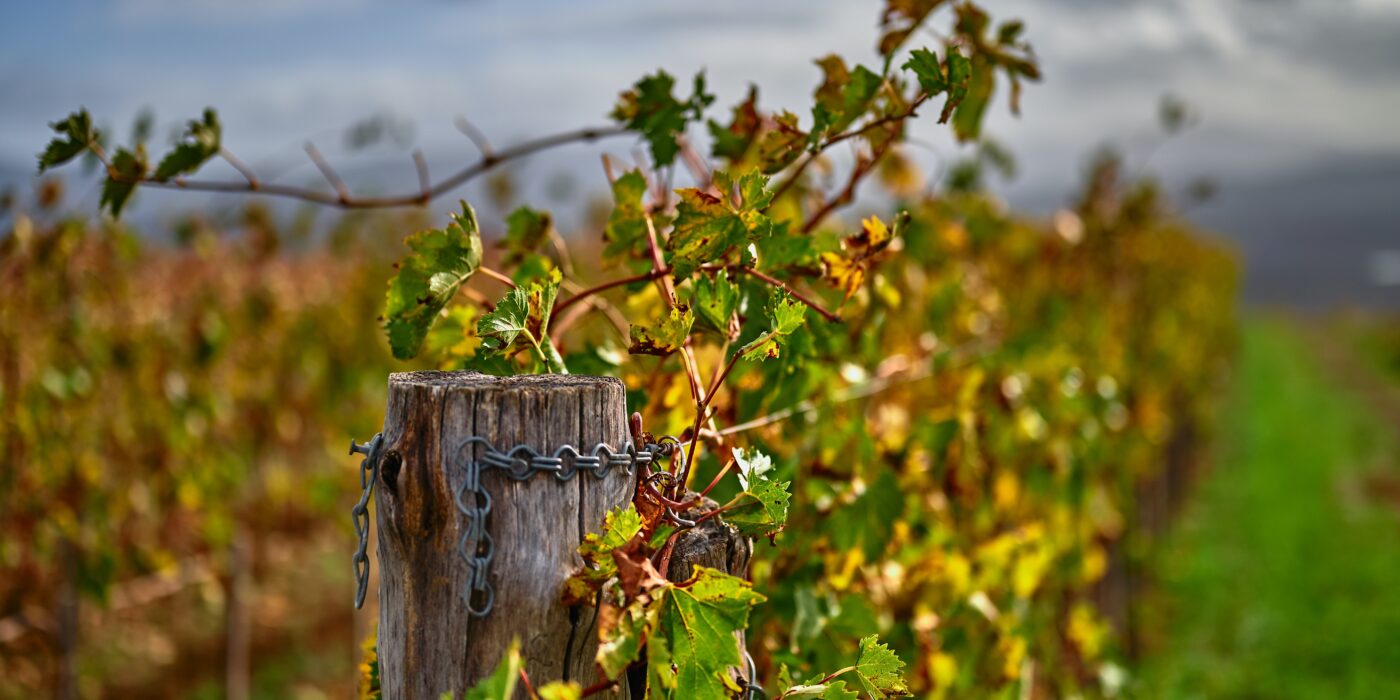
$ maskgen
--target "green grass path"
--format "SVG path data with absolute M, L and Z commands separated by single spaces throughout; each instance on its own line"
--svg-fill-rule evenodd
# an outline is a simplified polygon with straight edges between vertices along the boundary
M 1400 470 L 1395 439 L 1400 426 L 1389 425 L 1330 380 L 1300 336 L 1284 323 L 1246 322 L 1230 403 L 1222 415 L 1216 458 L 1178 522 L 1159 568 L 1163 648 L 1146 660 L 1141 677 L 1143 696 L 1172 698 L 1400 698 L 1400 511 L 1369 496 L 1363 484 L 1368 473 Z

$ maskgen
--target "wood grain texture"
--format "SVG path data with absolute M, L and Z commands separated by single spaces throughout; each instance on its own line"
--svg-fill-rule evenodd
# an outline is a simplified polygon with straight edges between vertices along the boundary
M 385 699 L 436 699 L 445 691 L 462 692 L 493 669 L 512 638 L 520 638 L 526 669 L 537 683 L 565 677 L 564 659 L 570 657 L 568 677 L 587 686 L 596 681 L 594 616 L 592 608 L 578 610 L 576 630 L 560 597 L 563 582 L 580 563 L 576 550 L 584 534 L 600 529 L 605 511 L 629 502 L 633 478 L 617 469 L 601 480 L 585 473 L 564 482 L 547 473 L 520 482 L 489 469 L 482 480 L 493 501 L 487 527 L 497 547 L 489 578 L 496 591 L 494 610 L 486 618 L 471 618 L 461 597 L 470 573 L 455 546 L 466 524 L 453 501 L 465 475 L 465 455 L 457 449 L 468 436 L 482 436 L 502 451 L 521 444 L 550 452 L 566 443 L 585 450 L 600 442 L 621 450 L 628 442 L 624 387 L 617 379 L 573 376 L 530 376 L 499 378 L 472 372 L 415 372 L 390 375 L 385 430 L 386 450 L 375 498 L 379 531 L 380 601 L 379 659 Z M 467 447 L 475 458 L 480 448 Z

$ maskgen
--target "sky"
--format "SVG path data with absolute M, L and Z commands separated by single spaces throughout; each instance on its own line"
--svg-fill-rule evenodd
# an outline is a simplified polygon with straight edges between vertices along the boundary
M 225 145 L 264 174 L 303 185 L 319 182 L 300 146 L 313 140 L 355 186 L 370 189 L 417 182 L 408 149 L 422 148 L 434 173 L 447 173 L 478 155 L 452 121 L 465 115 L 500 147 L 528 137 L 603 123 L 618 91 L 657 67 L 683 77 L 703 69 L 718 100 L 710 115 L 718 118 L 756 82 L 763 107 L 800 109 L 821 77 L 812 60 L 832 51 L 874 66 L 877 0 L 709 0 L 704 3 L 634 0 L 557 0 L 389 2 L 310 0 L 52 0 L 6 3 L 0 9 L 0 183 L 26 183 L 33 175 L 34 155 L 48 138 L 47 124 L 81 105 L 123 137 L 142 108 L 154 111 L 162 137 L 210 104 L 222 114 Z M 986 129 L 1018 157 L 1018 176 L 995 187 L 1016 208 L 1045 213 L 1068 202 L 1091 152 L 1108 143 L 1124 152 L 1130 169 L 1155 172 L 1175 191 L 1201 176 L 1218 183 L 1218 196 L 1187 214 L 1241 249 L 1249 267 L 1247 299 L 1321 309 L 1344 303 L 1400 307 L 1400 0 L 987 0 L 982 3 L 996 19 L 1022 18 L 1046 79 L 1025 89 L 1020 119 L 1009 115 L 1003 91 Z M 565 149 L 521 165 L 514 174 L 538 191 L 560 171 L 577 183 L 575 199 L 604 190 L 599 153 L 628 160 L 634 144 L 625 140 Z M 927 145 L 910 153 L 934 174 L 963 153 L 930 117 L 917 122 L 912 134 Z M 347 127 L 377 114 L 399 125 L 401 140 L 350 153 L 343 137 Z M 1156 124 L 1157 105 L 1166 93 L 1185 99 L 1201 119 L 1196 127 L 1165 142 Z M 158 228 L 175 208 L 210 205 L 187 194 L 143 193 L 131 216 Z M 94 189 L 79 202 L 96 209 Z M 211 164 L 211 178 L 232 173 Z

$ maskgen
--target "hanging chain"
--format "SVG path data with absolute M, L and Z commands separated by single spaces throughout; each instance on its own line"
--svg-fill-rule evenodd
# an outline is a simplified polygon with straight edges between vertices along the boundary
M 487 529 L 487 520 L 492 508 L 492 497 L 481 482 L 484 471 L 496 469 L 515 481 L 524 481 L 539 473 L 550 473 L 559 481 L 569 481 L 581 471 L 603 480 L 615 467 L 632 476 L 637 468 L 645 468 L 660 457 L 676 454 L 679 441 L 672 437 L 663 438 L 639 451 L 630 441 L 622 452 L 601 443 L 584 453 L 572 445 L 564 445 L 549 453 L 544 453 L 524 444 L 505 451 L 498 450 L 486 438 L 471 436 L 462 441 L 457 448 L 457 458 L 466 473 L 454 501 L 467 523 L 457 544 L 459 555 L 471 570 L 463 596 L 469 613 L 475 617 L 485 617 L 494 607 L 495 591 L 487 575 L 495 552 L 494 541 Z M 463 454 L 471 446 L 482 448 L 478 457 Z
M 358 540 L 358 546 L 352 558 L 357 584 L 355 600 L 355 608 L 360 609 L 363 604 L 369 581 L 369 562 L 368 551 L 370 527 L 368 505 L 378 473 L 380 453 L 383 443 L 383 433 L 377 433 L 367 444 L 361 445 L 351 440 L 350 455 L 358 453 L 365 456 L 360 465 L 361 498 L 352 509 L 352 519 Z
M 639 450 L 630 441 L 621 452 L 601 443 L 586 452 L 566 444 L 547 454 L 528 446 L 517 446 L 505 451 L 498 450 L 486 438 L 471 436 L 460 442 L 455 453 L 466 474 L 455 495 L 456 507 L 466 521 L 457 545 L 458 552 L 470 571 L 463 597 L 470 614 L 475 617 L 488 616 L 494 605 L 495 591 L 487 576 L 495 553 L 494 541 L 487 529 L 487 521 L 492 509 L 492 498 L 482 482 L 482 476 L 488 469 L 495 469 L 516 481 L 524 481 L 539 473 L 550 473 L 559 481 L 570 481 L 580 472 L 588 472 L 601 481 L 616 468 L 630 476 L 639 468 L 645 468 L 664 456 L 679 457 L 679 440 L 670 436 L 663 437 Z M 383 440 L 382 432 L 365 444 L 351 443 L 350 453 L 364 455 L 360 468 L 361 498 L 352 509 L 352 519 L 359 544 L 352 558 L 356 579 L 355 608 L 362 608 L 369 581 L 369 558 L 368 553 L 370 526 L 368 506 L 379 469 Z M 472 445 L 481 448 L 479 458 L 463 453 Z

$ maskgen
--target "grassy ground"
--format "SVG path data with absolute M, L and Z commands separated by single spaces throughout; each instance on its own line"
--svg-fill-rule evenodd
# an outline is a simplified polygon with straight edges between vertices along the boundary
M 1231 402 L 1218 435 L 1222 450 L 1176 527 L 1160 569 L 1165 647 L 1150 657 L 1142 671 L 1143 696 L 1175 698 L 1400 698 L 1400 510 L 1374 483 L 1392 483 L 1400 469 L 1395 438 L 1398 430 L 1333 382 L 1329 368 L 1318 365 L 1308 344 L 1289 326 L 1255 320 L 1247 324 Z

